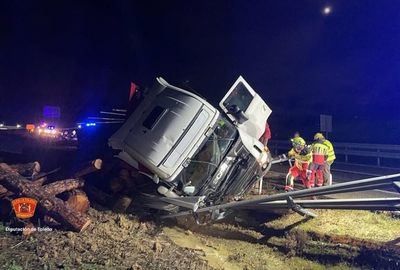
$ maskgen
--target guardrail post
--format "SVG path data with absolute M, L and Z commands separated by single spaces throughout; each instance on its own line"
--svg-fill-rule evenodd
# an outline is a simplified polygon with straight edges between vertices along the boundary
M 380 167 L 381 166 L 381 162 L 379 161 L 381 161 L 380 158 L 379 154 L 378 153 L 377 160 L 377 166 Z M 377 152 L 380 153 L 380 149 L 377 149 Z

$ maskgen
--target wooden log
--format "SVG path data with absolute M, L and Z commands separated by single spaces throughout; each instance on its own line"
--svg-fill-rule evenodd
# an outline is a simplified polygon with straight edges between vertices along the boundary
M 29 177 L 33 177 L 39 173 L 41 169 L 40 163 L 36 161 L 34 162 L 22 164 L 18 164 L 10 165 L 11 168 L 19 173 L 20 175 Z
M 89 200 L 87 196 L 84 191 L 80 190 L 74 190 L 69 192 L 67 202 L 70 207 L 76 211 L 80 212 L 81 213 L 85 213 L 88 211 L 90 204 Z
M 46 182 L 48 176 L 53 174 L 61 170 L 61 167 L 60 167 L 58 168 L 57 168 L 51 171 L 43 173 L 40 173 L 36 175 L 33 178 L 32 176 L 32 181 L 36 181 L 40 179 L 44 178 Z
M 74 177 L 79 178 L 88 174 L 92 173 L 101 169 L 102 167 L 102 161 L 101 159 L 97 159 L 90 162 L 90 163 L 85 166 L 87 167 L 85 167 L 74 174 Z
M 6 193 L 0 193 L 0 199 L 9 198 L 14 195 L 14 193 L 9 191 L 4 192 Z
M 87 228 L 91 221 L 86 215 L 79 212 L 77 212 L 70 208 L 68 204 L 60 199 L 53 197 L 55 198 L 42 200 L 39 203 L 45 210 L 50 217 L 52 217 L 63 225 L 73 229 L 80 232 Z
M 43 176 L 45 177 L 37 178 L 36 179 L 32 181 L 32 184 L 39 186 L 41 186 L 48 180 L 47 176 Z
M 0 186 L 0 196 L 3 194 L 7 193 L 9 191 L 1 185 Z
M 0 183 L 8 190 L 21 195 L 35 199 L 38 201 L 38 208 L 44 212 L 44 214 L 53 218 L 58 222 L 67 227 L 79 232 L 85 229 L 90 223 L 90 219 L 85 215 L 79 212 L 74 211 L 67 203 L 51 194 L 45 187 L 33 185 L 32 183 L 24 178 L 6 164 L 0 162 Z M 53 185 L 54 188 L 49 190 L 56 190 L 56 185 Z
M 67 180 L 62 180 L 51 183 L 44 186 L 43 187 L 45 192 L 47 192 L 50 196 L 54 196 L 63 192 L 68 191 L 79 188 L 84 186 L 84 180 L 82 179 L 65 179 Z
M 61 193 L 66 191 L 70 191 L 74 189 L 79 188 L 84 186 L 84 180 L 82 179 L 65 179 L 67 180 L 62 180 L 58 181 L 48 184 L 43 187 L 46 192 L 53 196 Z M 1 185 L 0 186 L 0 197 L 1 197 L 6 194 L 9 195 L 14 193 L 10 192 L 5 188 Z M 39 179 L 32 182 L 31 181 L 32 185 L 40 186 L 43 182 L 43 180 Z

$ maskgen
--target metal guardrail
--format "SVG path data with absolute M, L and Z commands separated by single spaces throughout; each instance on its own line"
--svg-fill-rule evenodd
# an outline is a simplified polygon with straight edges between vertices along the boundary
M 249 199 L 238 201 L 230 201 L 225 203 L 208 206 L 199 207 L 198 203 L 186 207 L 186 210 L 176 213 L 161 216 L 162 219 L 206 212 L 212 213 L 218 219 L 224 216 L 220 210 L 244 208 L 251 209 L 261 207 L 265 209 L 276 207 L 290 208 L 300 214 L 308 216 L 315 217 L 316 215 L 302 207 L 302 201 L 304 207 L 332 209 L 343 209 L 386 210 L 400 210 L 400 198 L 377 198 L 373 199 L 365 198 L 355 199 L 351 200 L 347 199 L 323 199 L 312 202 L 299 200 L 295 201 L 296 199 L 313 196 L 320 196 L 334 194 L 373 190 L 379 187 L 395 186 L 398 190 L 400 187 L 400 182 L 396 180 L 400 179 L 400 173 L 396 174 L 382 176 L 364 179 L 331 185 L 313 188 L 259 196 Z M 174 198 L 174 200 L 179 200 L 179 198 Z
M 367 144 L 355 143 L 347 143 L 333 142 L 335 152 L 336 156 L 344 155 L 344 161 L 349 164 L 349 156 L 366 157 L 376 158 L 376 166 L 380 167 L 383 159 L 389 159 L 396 160 L 400 159 L 400 145 Z M 283 152 L 287 152 L 291 147 L 290 141 L 280 140 L 270 140 L 268 145 L 272 152 L 277 155 Z

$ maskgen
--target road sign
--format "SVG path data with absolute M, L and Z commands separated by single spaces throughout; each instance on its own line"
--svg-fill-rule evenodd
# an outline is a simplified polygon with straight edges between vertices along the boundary
M 61 112 L 60 107 L 56 106 L 44 106 L 43 109 L 43 117 L 47 119 L 59 119 L 61 115 Z
M 320 117 L 320 131 L 323 132 L 332 132 L 332 117 L 331 115 L 327 115 L 321 114 Z

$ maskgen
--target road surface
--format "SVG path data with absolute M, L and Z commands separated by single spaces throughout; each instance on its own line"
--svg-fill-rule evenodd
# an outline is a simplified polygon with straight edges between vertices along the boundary
M 341 183 L 356 180 L 368 178 L 385 175 L 400 173 L 400 169 L 392 168 L 385 168 L 363 165 L 358 165 L 343 163 L 335 162 L 332 167 L 333 183 Z M 375 198 L 400 197 L 400 193 L 393 187 L 381 189 L 376 189 L 369 191 L 356 192 L 346 193 L 334 195 L 330 195 L 330 197 L 337 198 L 360 198 L 364 197 Z M 274 164 L 271 169 L 271 172 L 282 174 L 282 181 L 284 181 L 284 177 L 288 170 L 289 166 L 288 161 L 280 164 Z

